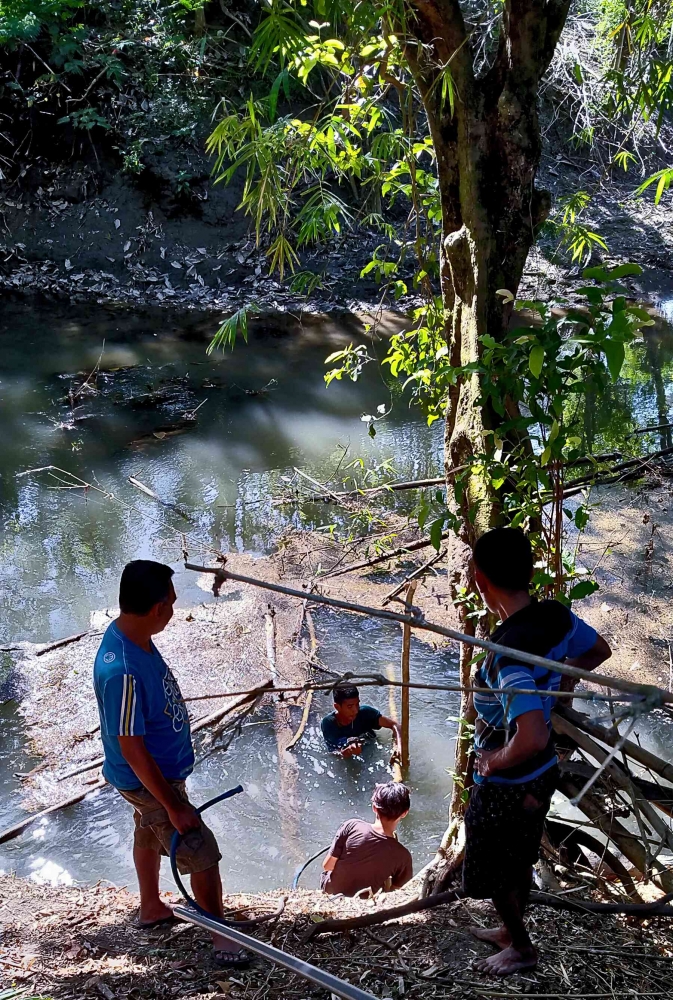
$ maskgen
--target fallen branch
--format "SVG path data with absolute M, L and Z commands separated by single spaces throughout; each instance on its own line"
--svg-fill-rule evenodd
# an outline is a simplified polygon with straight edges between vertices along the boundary
M 293 749 L 301 739 L 304 733 L 308 720 L 312 703 L 313 695 L 313 691 L 309 690 L 306 697 L 301 720 L 297 730 L 292 738 L 285 748 L 285 750 L 289 751 Z
M 416 898 L 399 906 L 381 910 L 355 917 L 347 918 L 329 918 L 314 924 L 304 938 L 302 944 L 316 936 L 326 933 L 357 929 L 382 923 L 424 910 L 452 903 L 464 896 L 461 890 L 452 890 L 437 895 L 424 898 Z
M 367 560 L 352 564 L 342 568 L 327 573 L 318 578 L 321 580 L 331 578 L 361 569 L 367 568 L 397 557 L 425 548 L 433 544 L 430 539 L 424 539 L 398 548 Z M 449 538 L 449 533 L 442 534 L 442 540 Z
M 270 680 L 260 685 L 228 707 L 213 713 L 198 720 L 191 728 L 193 734 L 219 721 L 227 715 L 246 705 L 249 702 L 273 687 L 273 681 Z
M 447 549 L 443 547 L 441 550 L 410 574 L 397 586 L 388 594 L 384 598 L 382 602 L 382 606 L 386 606 L 389 602 L 397 597 L 412 581 L 416 580 L 437 562 L 446 555 Z M 403 602 L 410 608 L 409 601 Z
M 410 914 L 452 903 L 465 897 L 462 890 L 451 890 L 437 895 L 413 899 L 406 904 L 350 918 L 329 918 L 314 924 L 304 938 L 303 943 L 317 936 L 327 933 L 346 931 L 367 927 L 403 917 Z M 665 905 L 673 898 L 673 893 L 667 895 L 655 903 L 644 904 L 624 903 L 598 903 L 591 901 L 577 901 L 543 892 L 533 891 L 530 895 L 530 904 L 549 906 L 555 909 L 576 912 L 615 914 L 627 914 L 640 917 L 661 916 L 673 917 L 673 907 Z
M 54 650 L 79 641 L 85 637 L 102 634 L 102 630 L 98 629 L 92 629 L 75 634 L 56 641 L 44 646 L 35 653 L 36 656 L 41 656 Z
M 226 708 L 218 710 L 196 721 L 191 727 L 191 732 L 195 733 L 209 726 L 218 722 L 227 715 L 239 708 L 241 708 L 260 694 L 265 693 L 268 689 L 273 687 L 273 681 L 270 680 L 247 693 L 233 704 Z M 57 778 L 59 782 L 102 766 L 105 760 L 105 756 L 100 756 L 65 773 Z M 185 698 L 186 702 L 199 699 Z
M 93 785 L 88 788 L 68 797 L 49 807 L 36 813 L 30 814 L 18 823 L 4 830 L 0 835 L 0 844 L 5 843 L 17 837 L 22 834 L 24 830 L 42 818 L 52 813 L 76 804 L 86 798 L 90 793 L 103 787 L 106 783 L 105 779 L 100 779 Z
M 194 523 L 193 518 L 180 507 L 170 502 L 164 500 L 160 497 L 152 490 L 135 477 L 129 475 L 128 482 L 137 489 L 161 505 L 174 512 L 191 523 Z
M 447 482 L 445 477 L 432 478 L 405 482 L 384 484 L 375 487 L 338 492 L 329 492 L 301 497 L 283 498 L 273 502 L 273 506 L 279 506 L 300 503 L 339 503 L 361 497 L 384 492 L 428 488 L 434 486 L 443 486 Z M 453 473 L 464 470 L 468 466 L 463 466 L 450 471 Z

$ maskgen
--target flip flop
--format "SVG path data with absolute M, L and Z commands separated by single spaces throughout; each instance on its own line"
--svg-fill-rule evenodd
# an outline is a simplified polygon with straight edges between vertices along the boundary
M 219 967 L 224 968 L 240 968 L 247 967 L 250 963 L 251 957 L 245 948 L 241 948 L 236 952 L 217 950 L 212 951 L 215 964 Z
M 177 922 L 177 918 L 174 914 L 154 921 L 146 922 L 142 922 L 136 919 L 135 924 L 136 928 L 146 930 L 168 925 L 173 924 Z

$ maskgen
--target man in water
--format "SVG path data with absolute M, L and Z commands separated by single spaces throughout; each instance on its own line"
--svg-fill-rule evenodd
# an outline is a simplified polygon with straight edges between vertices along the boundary
M 370 888 L 374 893 L 382 889 L 393 890 L 404 886 L 412 878 L 412 857 L 408 850 L 397 841 L 395 833 L 399 822 L 408 814 L 410 807 L 410 793 L 403 783 L 376 784 L 371 801 L 375 819 L 373 824 L 355 819 L 347 821 L 338 830 L 323 866 L 321 886 L 326 893 L 352 896 L 364 889 Z
M 523 919 L 532 883 L 532 867 L 537 861 L 545 820 L 557 782 L 558 769 L 550 718 L 555 699 L 546 692 L 561 689 L 561 674 L 541 666 L 531 666 L 512 658 L 490 653 L 476 672 L 475 687 L 492 689 L 492 693 L 476 692 L 473 697 L 476 712 L 474 782 L 465 819 L 466 849 L 463 871 L 465 895 L 474 898 L 491 898 L 503 924 L 495 929 L 472 928 L 473 935 L 498 947 L 499 953 L 476 964 L 483 973 L 505 975 L 537 965 L 537 956 Z M 502 621 L 490 638 L 496 643 L 592 671 L 612 654 L 609 645 L 596 632 L 557 600 L 536 601 L 528 593 L 534 565 L 531 545 L 521 530 L 498 528 L 484 534 L 474 546 L 473 561 L 477 587 L 487 608 Z M 530 692 L 509 694 L 508 688 Z
M 170 566 L 140 559 L 126 564 L 121 577 L 119 595 L 120 616 L 107 628 L 95 660 L 94 679 L 105 758 L 102 774 L 134 808 L 135 829 L 133 854 L 140 891 L 139 927 L 152 927 L 175 920 L 172 910 L 162 901 L 159 892 L 160 856 L 168 854 L 175 829 L 184 835 L 176 856 L 180 873 L 190 875 L 193 894 L 202 908 L 218 916 L 223 916 L 222 889 L 218 865 L 221 856 L 215 838 L 190 803 L 185 790 L 185 780 L 193 771 L 194 759 L 188 714 L 177 682 L 152 641 L 152 636 L 163 631 L 172 617 L 176 598 Z M 219 935 L 213 935 L 214 955 L 218 966 L 237 967 L 249 964 L 249 954 Z
M 323 736 L 330 750 L 338 753 L 345 759 L 362 753 L 362 738 L 375 730 L 385 728 L 393 731 L 395 746 L 393 758 L 401 758 L 402 741 L 400 728 L 397 722 L 384 716 L 376 709 L 368 705 L 361 705 L 358 688 L 352 685 L 345 685 L 334 689 L 334 711 L 322 718 L 321 727 Z

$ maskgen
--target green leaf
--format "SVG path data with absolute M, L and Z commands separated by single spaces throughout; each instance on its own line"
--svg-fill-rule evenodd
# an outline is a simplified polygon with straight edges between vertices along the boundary
M 603 344 L 603 350 L 605 354 L 611 378 L 613 382 L 617 382 L 625 359 L 625 350 L 624 345 L 621 341 L 606 340 Z
M 572 587 L 568 595 L 571 601 L 582 599 L 596 592 L 599 588 L 598 582 L 591 580 L 583 580 Z
M 438 518 L 431 524 L 429 533 L 432 546 L 438 551 L 440 550 L 444 523 L 442 518 Z
M 544 450 L 541 456 L 540 461 L 541 465 L 543 466 L 547 465 L 550 459 L 551 455 L 551 449 L 548 445 Z
M 581 276 L 586 279 L 591 279 L 603 282 L 603 281 L 607 281 L 609 276 L 606 268 L 602 266 L 597 266 L 584 269 Z
M 609 276 L 610 280 L 615 280 L 630 276 L 637 276 L 643 274 L 643 269 L 638 265 L 634 263 L 625 263 L 625 264 L 617 266 L 609 271 Z
M 536 344 L 531 350 L 529 356 L 529 368 L 532 374 L 535 378 L 539 378 L 542 371 L 545 353 L 544 349 L 540 344 Z

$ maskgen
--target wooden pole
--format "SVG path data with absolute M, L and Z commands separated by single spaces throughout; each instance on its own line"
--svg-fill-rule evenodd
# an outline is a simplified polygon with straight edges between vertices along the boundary
M 277 676 L 276 659 L 276 639 L 275 610 L 271 604 L 268 604 L 268 609 L 265 615 L 266 643 L 267 649 L 267 659 L 271 677 L 275 681 Z
M 395 687 L 389 686 L 389 715 L 395 722 L 399 722 L 395 694 Z M 394 756 L 391 763 L 393 781 L 400 783 L 403 781 L 402 766 Z M 395 667 L 391 664 L 386 664 L 386 670 L 387 676 L 391 681 L 395 681 Z
M 403 687 L 401 695 L 401 720 L 402 742 L 402 768 L 408 768 L 410 762 L 409 741 L 410 710 L 409 701 L 410 691 L 409 687 Z M 408 684 L 410 680 L 410 669 L 409 665 L 410 655 L 411 628 L 406 622 L 403 626 L 403 637 L 401 667 L 401 679 L 403 684 Z M 408 611 L 412 604 L 418 581 L 414 580 L 409 583 L 406 593 L 405 604 Z

